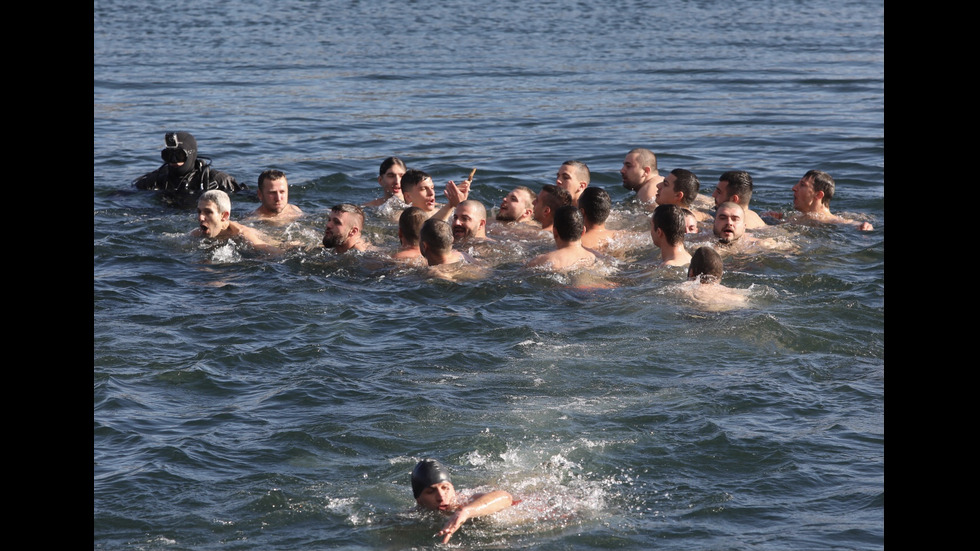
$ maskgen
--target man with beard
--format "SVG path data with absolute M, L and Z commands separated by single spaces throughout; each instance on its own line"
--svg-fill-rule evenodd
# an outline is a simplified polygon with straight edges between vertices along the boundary
M 636 199 L 648 209 L 654 209 L 657 205 L 655 199 L 657 192 L 657 185 L 665 179 L 658 173 L 656 154 L 648 149 L 637 148 L 630 151 L 626 156 L 620 171 L 623 187 L 637 193 Z
M 453 215 L 452 228 L 454 242 L 458 244 L 465 242 L 483 241 L 488 239 L 486 232 L 486 208 L 482 203 L 476 200 L 469 199 L 459 203 L 456 207 Z
M 322 242 L 324 248 L 333 249 L 338 255 L 353 249 L 359 251 L 366 251 L 374 247 L 364 239 L 361 232 L 364 225 L 364 214 L 362 209 L 356 205 L 348 203 L 332 206 L 326 225 Z
M 131 185 L 139 190 L 158 190 L 166 201 L 174 206 L 187 207 L 197 204 L 197 199 L 204 191 L 218 189 L 230 194 L 245 189 L 247 185 L 238 183 L 235 178 L 224 172 L 211 168 L 211 159 L 198 154 L 196 140 L 190 133 L 181 131 L 165 133 L 165 148 L 160 152 L 164 163 L 161 167 L 134 180 Z
M 767 227 L 765 221 L 756 213 L 748 208 L 753 194 L 753 180 L 747 171 L 734 170 L 724 172 L 720 177 L 712 196 L 716 208 L 721 204 L 729 201 L 739 204 L 743 209 L 745 217 L 745 229 L 755 229 Z
M 770 237 L 756 237 L 746 233 L 744 210 L 739 204 L 730 201 L 721 203 L 717 209 L 713 227 L 714 235 L 719 238 L 718 245 L 718 252 L 722 253 L 735 252 L 751 253 L 772 251 L 785 252 L 798 252 L 798 246 L 790 242 L 780 240 Z
M 507 223 L 515 223 L 534 224 L 533 212 L 534 210 L 533 203 L 537 195 L 534 191 L 525 186 L 518 186 L 504 197 L 495 217 L 496 221 Z

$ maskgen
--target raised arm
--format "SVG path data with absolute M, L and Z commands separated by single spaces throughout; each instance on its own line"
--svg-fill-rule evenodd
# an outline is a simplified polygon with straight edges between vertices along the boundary
M 510 493 L 501 490 L 476 495 L 469 503 L 455 511 L 443 528 L 436 536 L 444 536 L 443 543 L 448 543 L 452 535 L 469 519 L 489 515 L 511 506 L 514 501 Z
M 440 220 L 449 221 L 455 208 L 462 202 L 467 200 L 469 192 L 471 180 L 467 179 L 457 186 L 454 181 L 450 180 L 447 184 L 444 193 L 447 198 L 448 203 L 442 207 L 431 217 Z

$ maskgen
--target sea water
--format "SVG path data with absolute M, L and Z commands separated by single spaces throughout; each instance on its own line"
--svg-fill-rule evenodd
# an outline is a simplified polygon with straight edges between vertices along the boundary
M 94 549 L 436 549 L 443 519 L 415 511 L 408 475 L 417 460 L 433 456 L 449 466 L 459 490 L 505 489 L 524 501 L 510 511 L 466 523 L 449 544 L 462 549 L 882 549 L 884 538 L 884 10 L 880 0 L 752 1 L 467 2 L 206 1 L 183 5 L 97 0 L 94 5 Z M 336 255 L 317 247 L 330 206 L 343 202 L 364 203 L 380 196 L 377 167 L 390 154 L 432 174 L 438 190 L 477 169 L 471 194 L 493 211 L 518 184 L 539 190 L 567 159 L 583 160 L 614 202 L 610 225 L 631 232 L 604 288 L 580 288 L 567 277 L 526 271 L 521 263 L 554 245 L 547 241 L 507 242 L 506 256 L 485 279 L 457 282 L 427 278 L 424 271 L 385 264 L 381 255 Z M 764 231 L 797 247 L 792 251 L 728 256 L 724 283 L 749 295 L 749 308 L 707 312 L 682 298 L 683 270 L 657 269 L 647 213 L 619 181 L 623 157 L 636 146 L 655 151 L 662 174 L 680 167 L 696 172 L 708 196 L 724 170 L 748 170 L 755 181 L 752 210 L 793 213 L 791 188 L 808 169 L 825 170 L 837 180 L 832 211 L 874 224 L 871 233 L 844 226 L 777 226 Z M 151 192 L 133 192 L 130 180 L 159 166 L 164 131 L 193 132 L 201 154 L 251 188 L 233 196 L 233 219 L 241 221 L 258 206 L 254 180 L 268 167 L 287 173 L 291 200 L 307 214 L 292 225 L 261 229 L 311 246 L 272 258 L 233 244 L 189 239 L 196 213 L 169 207 Z M 389 211 L 369 208 L 365 235 L 383 251 L 395 250 L 398 236 Z M 706 228 L 690 244 L 711 242 Z

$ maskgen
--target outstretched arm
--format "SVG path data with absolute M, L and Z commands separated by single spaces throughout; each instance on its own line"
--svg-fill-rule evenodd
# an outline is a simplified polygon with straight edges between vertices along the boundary
M 435 536 L 444 536 L 443 543 L 448 543 L 452 535 L 470 518 L 474 518 L 492 514 L 511 506 L 514 500 L 508 492 L 501 490 L 478 495 L 466 505 L 456 510 L 441 530 Z
M 454 181 L 450 180 L 445 189 L 444 193 L 447 198 L 448 203 L 442 207 L 431 217 L 440 220 L 449 221 L 456 206 L 468 198 L 469 191 L 471 180 L 467 179 L 457 186 Z

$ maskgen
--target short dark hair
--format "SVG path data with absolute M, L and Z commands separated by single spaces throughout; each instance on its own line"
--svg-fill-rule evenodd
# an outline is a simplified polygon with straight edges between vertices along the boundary
M 427 178 L 431 178 L 431 176 L 425 172 L 419 169 L 408 169 L 402 177 L 401 181 L 401 185 L 403 193 L 406 191 L 411 191 L 424 180 Z
M 363 229 L 365 217 L 362 208 L 354 204 L 348 203 L 342 203 L 336 205 L 331 208 L 331 212 L 355 214 L 356 226 Z
M 696 198 L 700 187 L 700 183 L 697 177 L 692 171 L 686 169 L 678 168 L 669 172 L 675 176 L 674 191 L 683 192 L 682 206 L 690 206 Z
M 398 226 L 404 239 L 413 245 L 418 245 L 420 241 L 420 230 L 427 218 L 427 214 L 421 209 L 415 206 L 411 206 L 403 210 L 399 218 Z
M 707 246 L 702 246 L 697 249 L 692 256 L 689 268 L 688 277 L 693 278 L 697 277 L 700 283 L 720 282 L 723 274 L 723 262 L 719 253 L 711 247 Z
M 682 207 L 672 204 L 663 204 L 657 206 L 652 216 L 652 224 L 654 229 L 660 229 L 663 233 L 669 244 L 674 245 L 678 243 L 683 242 L 686 231 L 685 215 Z
M 580 240 L 584 232 L 584 220 L 581 211 L 576 207 L 569 205 L 558 207 L 554 214 L 554 231 L 561 240 L 571 242 Z
M 835 183 L 833 179 L 828 173 L 818 170 L 810 170 L 804 175 L 803 179 L 812 179 L 812 185 L 815 191 L 822 191 L 824 194 L 822 198 L 822 204 L 828 206 L 835 193 Z
M 739 204 L 746 206 L 750 203 L 753 190 L 753 182 L 749 172 L 738 170 L 724 172 L 719 178 L 719 182 L 724 181 L 728 182 L 727 189 L 729 196 L 735 195 L 739 195 Z
M 553 212 L 562 206 L 572 205 L 572 195 L 565 189 L 553 184 L 543 184 L 541 192 L 538 194 L 541 201 L 544 201 L 546 206 L 550 207 Z M 540 196 L 546 192 L 548 193 L 544 196 Z
M 609 215 L 611 210 L 611 199 L 607 191 L 602 188 L 595 186 L 588 186 L 580 195 L 578 203 L 583 212 L 585 219 L 592 223 L 601 224 L 605 222 Z
M 442 253 L 451 249 L 453 244 L 453 237 L 452 228 L 449 223 L 435 218 L 429 218 L 423 224 L 420 231 L 420 242 L 425 244 L 430 248 L 439 253 Z
M 285 173 L 279 170 L 273 169 L 269 169 L 264 171 L 258 176 L 257 185 L 260 192 L 263 188 L 263 182 L 268 179 L 270 181 L 274 181 L 285 177 Z
M 571 166 L 575 168 L 586 183 L 590 183 L 591 179 L 591 174 L 589 168 L 585 162 L 574 160 L 569 160 L 564 162 L 561 166 Z

